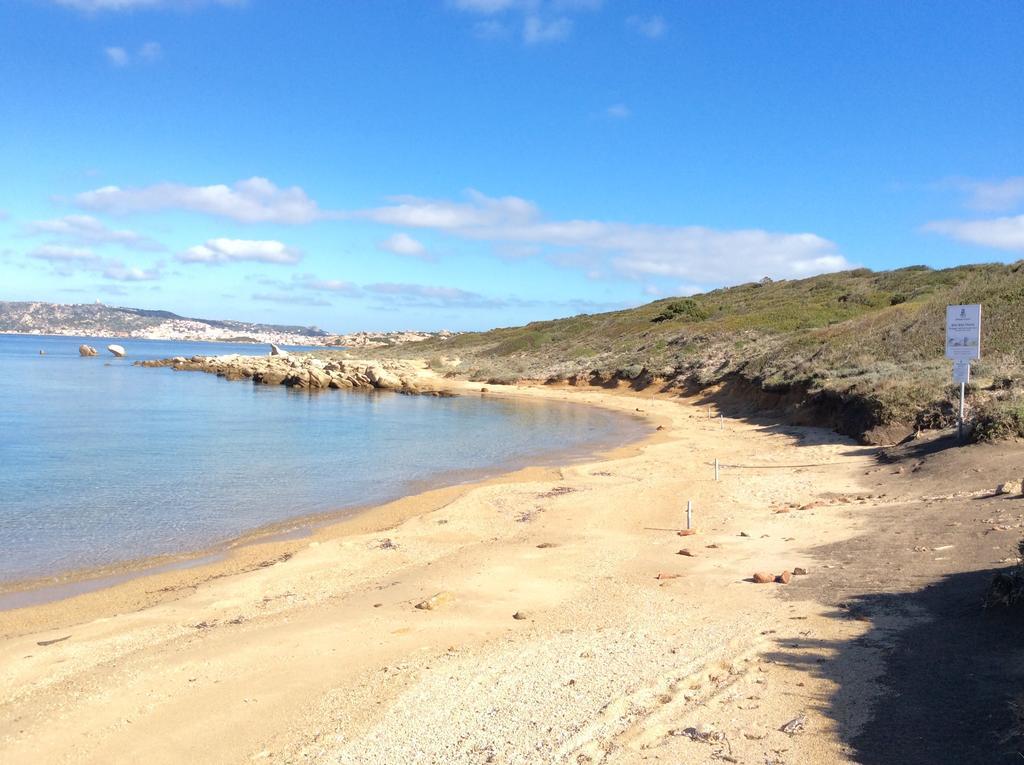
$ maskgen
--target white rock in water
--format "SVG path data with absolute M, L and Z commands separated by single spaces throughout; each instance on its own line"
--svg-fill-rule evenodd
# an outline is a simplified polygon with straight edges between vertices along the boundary
M 288 352 L 283 350 L 277 345 L 272 343 L 271 346 L 270 356 L 289 356 Z
M 123 357 L 127 354 L 123 346 L 115 344 L 107 345 L 107 350 L 111 353 L 116 357 Z

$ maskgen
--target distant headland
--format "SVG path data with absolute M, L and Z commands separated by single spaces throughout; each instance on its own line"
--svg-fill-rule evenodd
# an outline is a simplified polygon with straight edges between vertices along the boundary
M 113 337 L 161 340 L 222 342 L 273 343 L 281 345 L 336 346 L 363 348 L 383 347 L 402 342 L 412 342 L 454 334 L 446 331 L 436 332 L 395 331 L 391 332 L 360 332 L 349 334 L 333 334 L 314 326 L 278 325 L 226 320 L 214 320 L 184 317 L 168 311 L 109 306 L 103 303 L 83 304 L 61 304 L 41 302 L 0 302 L 0 333 Z

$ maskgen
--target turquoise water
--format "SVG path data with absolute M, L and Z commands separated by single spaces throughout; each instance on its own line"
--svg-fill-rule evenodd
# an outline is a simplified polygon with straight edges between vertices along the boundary
M 136 359 L 231 353 L 266 354 L 268 346 L 91 338 L 0 335 L 0 583 L 29 579 L 160 555 L 206 549 L 267 525 L 321 513 L 381 503 L 433 485 L 450 484 L 528 464 L 544 464 L 640 437 L 647 429 L 641 421 L 588 407 L 554 402 L 525 402 L 474 396 L 439 398 L 338 391 L 308 392 L 220 379 L 213 375 L 131 366 Z M 125 345 L 129 357 L 117 360 L 103 349 L 110 341 Z M 99 357 L 81 358 L 76 348 L 85 341 L 101 350 Z

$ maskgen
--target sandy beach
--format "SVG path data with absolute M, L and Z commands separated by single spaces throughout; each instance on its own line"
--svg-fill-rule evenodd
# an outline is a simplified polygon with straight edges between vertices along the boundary
M 335 762 L 339 763 L 736 762 L 836 763 L 856 760 L 850 746 L 879 695 L 884 653 L 867 647 L 820 672 L 840 651 L 879 625 L 866 618 L 836 618 L 832 578 L 850 562 L 821 554 L 867 533 L 880 508 L 897 501 L 892 471 L 878 466 L 875 450 L 824 431 L 731 416 L 710 418 L 704 402 L 670 395 L 542 386 L 488 386 L 488 394 L 562 398 L 645 416 L 660 428 L 644 441 L 579 465 L 528 469 L 476 484 L 426 492 L 316 530 L 310 537 L 246 546 L 208 565 L 137 579 L 68 600 L 0 613 L 0 760 L 9 763 Z M 789 584 L 754 584 L 751 575 L 797 570 Z M 682 537 L 687 499 L 693 502 L 695 534 Z M 480 384 L 449 382 L 477 395 Z

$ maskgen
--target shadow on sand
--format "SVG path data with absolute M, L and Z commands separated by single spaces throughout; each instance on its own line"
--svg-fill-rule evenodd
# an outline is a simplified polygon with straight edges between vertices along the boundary
M 833 613 L 834 618 L 870 621 L 870 629 L 855 640 L 835 643 L 799 636 L 778 640 L 779 649 L 765 657 L 834 682 L 838 689 L 820 711 L 834 720 L 855 761 L 867 765 L 993 765 L 1024 762 L 1022 731 L 1024 692 L 1024 616 L 1019 612 L 982 610 L 981 599 L 993 573 L 990 569 L 950 575 L 915 592 L 865 594 L 846 598 Z M 865 670 L 872 660 L 880 664 L 879 695 L 865 708 Z

